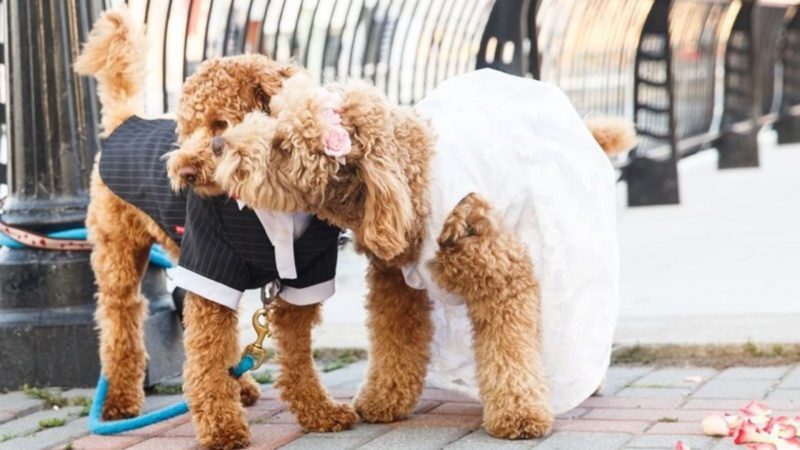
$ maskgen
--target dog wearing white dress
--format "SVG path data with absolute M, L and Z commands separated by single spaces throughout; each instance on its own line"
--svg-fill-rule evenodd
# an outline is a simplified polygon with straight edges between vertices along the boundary
M 410 415 L 425 383 L 472 393 L 484 402 L 484 425 L 489 433 L 504 438 L 540 437 L 550 431 L 554 414 L 575 407 L 597 389 L 608 367 L 618 302 L 618 260 L 615 225 L 615 173 L 603 150 L 620 150 L 631 145 L 633 131 L 615 121 L 610 129 L 588 129 L 563 92 L 549 84 L 482 69 L 444 82 L 413 108 L 391 107 L 380 93 L 364 84 L 328 85 L 323 92 L 302 76 L 288 80 L 270 104 L 274 116 L 255 113 L 222 135 L 226 146 L 219 158 L 215 175 L 222 188 L 251 207 L 291 212 L 308 211 L 336 226 L 352 229 L 356 246 L 370 258 L 368 304 L 372 359 L 366 381 L 355 401 L 356 410 L 368 422 L 390 422 Z M 342 129 L 350 140 L 340 148 L 330 149 L 331 136 L 342 136 Z M 600 133 L 618 148 L 602 148 L 594 137 Z

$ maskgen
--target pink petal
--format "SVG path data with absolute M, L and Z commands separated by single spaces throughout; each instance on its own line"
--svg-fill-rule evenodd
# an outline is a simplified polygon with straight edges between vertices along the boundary
M 700 384 L 703 380 L 703 378 L 699 376 L 689 376 L 684 378 L 684 381 L 696 383 Z
M 747 445 L 747 449 L 752 450 L 777 450 L 776 446 L 772 444 L 758 443 L 760 444 L 751 444 Z
M 747 416 L 770 416 L 772 413 L 772 411 L 766 404 L 754 401 L 750 401 L 747 405 L 740 409 L 740 412 Z
M 714 413 L 704 418 L 701 424 L 702 430 L 705 435 L 712 436 L 726 436 L 730 435 L 731 427 L 723 414 L 719 413 Z
M 734 442 L 738 445 L 748 443 L 773 443 L 776 439 L 771 435 L 764 432 L 755 424 L 749 420 L 747 420 L 739 428 Z
M 691 450 L 691 448 L 685 445 L 682 441 L 678 441 L 676 445 L 675 450 Z

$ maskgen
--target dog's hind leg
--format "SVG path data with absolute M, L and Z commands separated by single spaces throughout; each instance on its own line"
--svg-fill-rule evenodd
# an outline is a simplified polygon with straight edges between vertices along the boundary
M 477 375 L 481 396 L 484 403 L 484 426 L 489 433 L 497 437 L 513 439 L 540 437 L 550 431 L 554 418 L 548 399 L 548 387 L 540 362 L 540 308 L 538 283 L 534 276 L 532 263 L 524 247 L 513 234 L 502 229 L 494 218 L 489 203 L 474 194 L 470 194 L 458 204 L 446 221 L 439 239 L 440 248 L 432 268 L 434 279 L 441 287 L 464 297 L 474 332 L 473 348 L 477 365 Z
M 230 368 L 237 364 L 240 355 L 238 346 L 237 331 L 238 324 L 236 311 L 189 292 L 185 296 L 184 325 L 185 346 L 187 359 L 184 369 L 184 392 L 190 407 L 192 418 L 197 430 L 198 441 L 203 447 L 218 449 L 231 449 L 245 447 L 249 442 L 250 434 L 243 406 L 240 400 L 240 384 L 229 372 Z
M 143 386 L 147 358 L 143 335 L 143 325 L 147 310 L 146 300 L 140 293 L 140 283 L 148 261 L 149 249 L 152 239 L 139 219 L 140 212 L 112 194 L 104 185 L 93 185 L 92 200 L 87 218 L 87 224 L 94 247 L 91 260 L 98 288 L 96 318 L 100 333 L 100 354 L 103 371 L 109 382 L 109 388 L 103 412 L 104 419 L 118 419 L 140 414 L 144 399 Z
M 425 291 L 412 289 L 406 285 L 400 269 L 388 267 L 379 261 L 372 261 L 367 274 L 369 289 L 367 300 L 368 318 L 367 323 L 370 335 L 370 364 L 367 378 L 354 402 L 356 409 L 366 422 L 390 422 L 404 418 L 411 414 L 421 395 L 430 355 L 429 347 L 433 332 L 430 303 Z
M 282 369 L 275 385 L 280 391 L 281 397 L 304 430 L 321 432 L 340 431 L 351 428 L 359 418 L 350 404 L 338 403 L 330 396 L 321 382 L 314 365 L 311 346 L 311 330 L 321 319 L 321 305 L 297 306 L 286 302 L 278 298 L 272 324 L 274 328 L 277 345 L 277 357 Z

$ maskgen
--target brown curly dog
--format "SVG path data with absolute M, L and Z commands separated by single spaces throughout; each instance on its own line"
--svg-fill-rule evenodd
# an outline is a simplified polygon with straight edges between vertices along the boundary
M 223 133 L 224 146 L 217 163 L 215 179 L 228 194 L 255 208 L 285 211 L 308 211 L 339 227 L 352 229 L 357 249 L 369 256 L 367 308 L 371 344 L 370 367 L 366 380 L 353 404 L 367 422 L 390 422 L 410 415 L 422 392 L 430 355 L 432 331 L 430 291 L 408 287 L 402 268 L 419 260 L 431 209 L 429 169 L 435 150 L 435 138 L 429 124 L 408 107 L 392 107 L 375 88 L 355 83 L 317 88 L 302 73 L 287 80 L 281 92 L 271 100 L 272 115 L 250 113 L 242 122 Z M 538 358 L 540 347 L 539 291 L 530 256 L 514 234 L 497 223 L 487 202 L 474 193 L 465 197 L 451 213 L 438 235 L 440 249 L 431 265 L 438 285 L 464 298 L 474 333 L 473 348 L 487 431 L 495 436 L 514 439 L 542 436 L 550 431 L 554 416 L 548 401 L 548 385 Z M 612 153 L 632 144 L 630 125 L 615 132 L 595 124 L 594 133 L 604 133 L 605 150 Z M 349 146 L 330 130 L 341 126 L 349 136 Z
M 118 419 L 140 415 L 144 401 L 143 385 L 147 356 L 143 338 L 143 325 L 147 310 L 147 301 L 139 292 L 151 244 L 159 243 L 176 261 L 179 255 L 180 230 L 164 229 L 152 216 L 117 195 L 101 176 L 101 158 L 99 154 L 92 176 L 87 225 L 93 246 L 92 263 L 98 289 L 97 321 L 100 333 L 100 351 L 103 370 L 109 381 L 109 392 L 103 412 L 104 419 Z M 169 172 L 171 178 L 162 177 L 167 190 L 189 187 L 197 194 L 207 196 L 221 193 L 212 176 L 215 162 L 211 155 L 210 141 L 227 127 L 240 121 L 249 111 L 268 111 L 269 100 L 281 87 L 283 80 L 297 71 L 294 66 L 279 64 L 261 55 L 247 55 L 207 61 L 184 84 L 176 122 L 162 123 L 181 145 L 181 150 L 170 153 L 168 168 L 158 154 L 149 163 Z M 186 297 L 184 322 L 187 359 L 184 386 L 201 445 L 213 448 L 238 448 L 249 443 L 249 430 L 242 405 L 252 405 L 260 396 L 260 387 L 248 373 L 237 381 L 227 372 L 239 359 L 236 312 L 190 293 Z M 146 41 L 138 26 L 131 21 L 126 10 L 106 12 L 96 23 L 75 67 L 76 73 L 96 76 L 102 108 L 103 138 L 110 138 L 143 112 Z M 336 431 L 350 427 L 358 418 L 352 407 L 336 403 L 325 390 L 316 374 L 310 347 L 310 330 L 320 319 L 320 306 L 297 307 L 278 300 L 274 323 L 282 372 L 277 384 L 290 409 L 307 430 Z M 175 206 L 185 204 L 185 196 L 172 195 Z M 140 120 L 141 127 L 156 122 Z M 177 216 L 185 218 L 184 207 Z M 153 151 L 142 148 L 150 156 Z

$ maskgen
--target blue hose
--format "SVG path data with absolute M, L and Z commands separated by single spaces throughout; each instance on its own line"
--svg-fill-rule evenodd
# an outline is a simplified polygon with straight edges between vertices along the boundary
M 105 422 L 101 419 L 102 411 L 108 388 L 108 380 L 101 374 L 92 404 L 88 420 L 90 433 L 101 435 L 111 435 L 137 429 L 169 419 L 188 412 L 188 403 L 184 401 L 132 418 Z M 253 368 L 255 362 L 251 356 L 246 355 L 232 371 L 233 376 L 237 378 Z
M 157 267 L 164 268 L 172 268 L 173 264 L 161 246 L 156 244 L 151 247 L 150 254 L 150 263 Z M 87 240 L 87 232 L 86 228 L 76 228 L 47 234 L 48 237 L 56 239 Z M 22 249 L 26 247 L 25 245 L 0 232 L 0 246 L 16 249 Z

